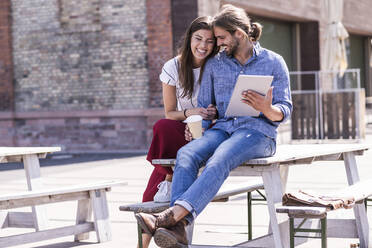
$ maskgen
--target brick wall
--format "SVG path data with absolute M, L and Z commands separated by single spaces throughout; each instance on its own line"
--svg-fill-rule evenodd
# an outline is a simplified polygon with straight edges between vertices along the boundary
M 11 34 L 11 11 L 10 0 L 2 0 L 0 3 L 0 66 L 0 111 L 9 111 L 13 110 L 14 99 L 13 88 L 13 78 L 12 57 Z
M 14 63 L 14 71 L 17 111 L 49 111 L 125 109 L 143 109 L 148 107 L 148 96 L 147 43 L 145 0 L 128 0 L 124 1 L 114 0 L 83 1 L 63 0 L 12 0 Z
M 14 55 L 14 79 L 4 78 L 5 86 L 0 85 L 0 94 L 5 88 L 7 96 L 11 96 L 13 81 L 16 94 L 15 109 L 0 109 L 0 123 L 1 145 L 31 146 L 40 145 L 48 146 L 59 145 L 67 152 L 142 150 L 147 149 L 152 136 L 152 126 L 155 121 L 163 117 L 163 108 L 158 108 L 147 110 L 149 106 L 161 106 L 161 83 L 152 81 L 157 87 L 154 94 L 155 104 L 150 105 L 150 96 L 149 71 L 157 78 L 163 63 L 172 56 L 172 39 L 170 15 L 170 4 L 165 1 L 127 0 L 83 0 L 79 1 L 65 0 L 16 0 L 1 2 L 0 23 L 9 29 L 0 28 L 0 47 L 8 43 L 9 57 L 5 57 L 6 53 L 0 53 L 0 70 L 2 58 L 12 66 L 11 55 Z M 147 3 L 152 9 L 153 20 L 159 21 L 164 13 L 158 9 L 160 4 L 164 4 L 164 10 L 169 12 L 164 19 L 164 29 L 161 36 L 156 28 L 158 23 L 148 21 Z M 5 39 L 10 37 L 10 23 L 2 20 L 9 17 L 10 10 L 13 21 L 12 28 L 13 46 Z M 147 25 L 152 30 L 148 39 Z M 163 50 L 156 50 L 162 46 Z
M 31 146 L 37 143 L 52 146 L 61 146 L 64 151 L 82 152 L 85 151 L 108 151 L 139 150 L 146 149 L 146 130 L 147 126 L 146 117 L 102 117 L 74 117 L 58 118 L 18 119 L 15 123 L 17 130 L 16 137 L 18 146 Z
M 117 152 L 138 150 L 143 151 L 147 150 L 152 138 L 152 127 L 155 122 L 163 116 L 163 108 L 155 109 L 131 110 L 80 111 L 34 112 L 24 112 L 8 113 L 0 112 L 0 146 L 60 146 L 64 152 Z

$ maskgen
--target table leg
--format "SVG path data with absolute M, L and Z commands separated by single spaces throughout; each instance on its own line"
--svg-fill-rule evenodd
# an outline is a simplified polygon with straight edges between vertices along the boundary
M 287 180 L 288 180 L 289 170 L 289 166 L 282 165 L 280 168 L 280 176 L 282 184 L 282 192 L 286 192 Z M 271 223 L 269 224 L 268 233 L 272 233 Z
M 27 181 L 29 191 L 30 190 L 40 189 L 44 186 L 43 185 L 40 172 L 40 167 L 39 160 L 36 154 L 33 154 L 29 155 L 25 155 L 22 157 Z M 34 221 L 34 226 L 37 231 L 43 230 L 47 229 L 48 223 L 46 211 L 46 207 L 44 206 L 34 206 L 33 205 L 32 210 Z
M 353 208 L 354 213 L 356 221 L 356 226 L 360 242 L 360 247 L 362 248 L 366 248 L 368 247 L 369 237 L 369 227 L 368 220 L 365 208 L 363 203 L 359 204 L 356 204 Z M 349 152 L 347 153 L 343 153 L 344 162 L 348 181 L 349 185 L 350 185 L 354 184 L 360 180 L 359 177 L 358 170 L 356 162 L 354 153 L 353 152 Z
M 89 221 L 92 215 L 92 205 L 90 199 L 80 199 L 82 200 L 78 200 L 77 212 L 76 221 L 76 225 L 85 223 Z M 75 241 L 79 241 L 89 239 L 89 232 L 85 233 L 83 233 L 76 235 L 75 235 L 74 239 Z
M 0 229 L 5 228 L 9 226 L 8 221 L 8 211 L 0 210 Z
M 280 176 L 282 184 L 282 192 L 286 192 L 287 180 L 288 180 L 289 170 L 289 166 L 285 165 L 281 165 L 280 168 Z
M 103 188 L 103 190 L 93 190 L 89 192 L 92 204 L 93 205 L 94 221 L 95 230 L 97 235 L 97 239 L 99 243 L 102 242 L 110 241 L 112 237 L 111 230 L 111 228 L 109 218 L 109 214 L 108 205 L 106 197 L 106 192 Z
M 285 248 L 289 247 L 289 227 L 288 216 L 281 214 L 276 214 L 275 204 L 282 203 L 283 187 L 285 188 L 286 180 L 285 182 L 286 176 L 282 180 L 279 166 L 270 170 L 266 170 L 262 172 L 262 176 L 265 190 L 266 194 L 268 207 L 270 218 L 270 223 L 273 235 L 275 246 L 275 248 Z M 288 173 L 284 173 L 284 175 L 288 175 Z

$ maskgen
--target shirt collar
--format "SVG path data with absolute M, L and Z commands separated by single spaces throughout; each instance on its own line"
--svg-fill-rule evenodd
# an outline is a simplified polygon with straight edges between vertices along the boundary
M 263 48 L 261 47 L 259 42 L 257 41 L 258 42 L 254 42 L 254 46 L 253 48 L 254 54 L 255 56 L 259 56 L 260 54 L 263 50 Z
M 259 42 L 254 42 L 253 50 L 253 54 L 251 58 L 245 63 L 245 65 L 249 64 L 249 63 L 260 55 L 263 50 L 264 49 L 260 46 Z M 240 64 L 236 59 L 236 58 L 228 56 L 223 50 L 223 52 L 219 54 L 222 55 L 224 58 L 229 59 L 240 65 Z

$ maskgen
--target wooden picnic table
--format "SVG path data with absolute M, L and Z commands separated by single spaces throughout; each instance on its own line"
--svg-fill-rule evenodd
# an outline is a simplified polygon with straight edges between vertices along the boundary
M 23 162 L 28 189 L 29 191 L 33 190 L 42 189 L 43 185 L 41 177 L 40 168 L 39 158 L 45 158 L 48 153 L 56 152 L 61 151 L 61 147 L 0 147 L 0 167 L 1 163 L 18 162 Z M 8 217 L 8 223 L 15 227 L 34 227 L 37 231 L 46 229 L 48 225 L 47 222 L 47 218 L 45 209 L 45 206 L 32 206 L 32 213 L 23 213 L 17 212 L 13 213 L 7 212 L 0 212 L 0 221 L 4 220 Z
M 300 164 L 307 164 L 311 165 L 313 161 L 328 161 L 343 160 L 346 172 L 348 185 L 352 185 L 360 180 L 355 155 L 362 155 L 364 151 L 371 147 L 365 144 L 353 144 L 320 144 L 298 145 L 279 145 L 276 153 L 273 157 L 253 159 L 248 161 L 231 172 L 231 175 L 248 176 L 255 176 L 262 177 L 267 199 L 267 204 L 270 217 L 270 233 L 264 236 L 239 244 L 233 247 L 266 247 L 285 248 L 289 247 L 289 223 L 287 215 L 276 213 L 276 206 L 281 204 L 283 194 L 286 188 L 289 169 L 292 166 Z M 367 248 L 369 240 L 369 226 L 365 208 L 363 203 L 357 204 L 353 208 L 355 219 L 328 219 L 328 225 L 327 229 L 328 237 L 349 238 L 359 238 L 361 248 Z M 153 160 L 153 162 L 167 166 L 175 163 L 175 159 L 170 159 L 166 160 Z
M 12 192 L 0 195 L 0 228 L 13 227 L 19 227 L 36 228 L 35 232 L 28 232 L 20 234 L 3 236 L 0 237 L 0 247 L 6 247 L 73 235 L 75 241 L 81 241 L 89 238 L 89 232 L 95 231 L 98 242 L 105 242 L 111 240 L 111 230 L 109 218 L 109 211 L 106 194 L 114 186 L 128 184 L 122 181 L 107 181 L 95 182 L 52 188 L 47 188 L 43 186 L 40 170 L 39 158 L 45 158 L 48 153 L 61 151 L 60 147 L 0 147 L 0 163 L 15 162 L 23 162 L 28 186 L 28 191 L 20 192 Z M 48 220 L 46 214 L 46 208 L 48 204 L 65 201 L 77 201 L 76 217 L 74 225 L 62 226 L 54 227 L 48 224 Z M 22 212 L 10 212 L 9 209 L 32 206 L 32 213 Z M 92 222 L 92 214 L 94 218 Z

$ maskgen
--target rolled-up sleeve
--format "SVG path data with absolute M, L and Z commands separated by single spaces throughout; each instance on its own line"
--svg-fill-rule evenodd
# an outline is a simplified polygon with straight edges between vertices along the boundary
M 204 70 L 202 76 L 201 85 L 198 97 L 198 107 L 200 107 L 207 108 L 209 104 L 211 104 L 215 105 L 215 101 L 214 97 L 213 86 L 212 65 L 209 60 L 205 65 Z M 212 122 L 211 120 L 203 120 L 202 123 L 202 127 L 206 130 L 208 129 Z
M 272 104 L 280 109 L 284 116 L 282 120 L 274 122 L 272 123 L 280 123 L 285 121 L 289 119 L 291 115 L 293 107 L 292 102 L 290 88 L 290 82 L 288 69 L 284 60 L 281 56 L 278 56 L 278 60 L 274 67 L 273 73 L 274 77 L 273 81 L 272 86 L 274 86 L 273 93 L 273 97 Z

